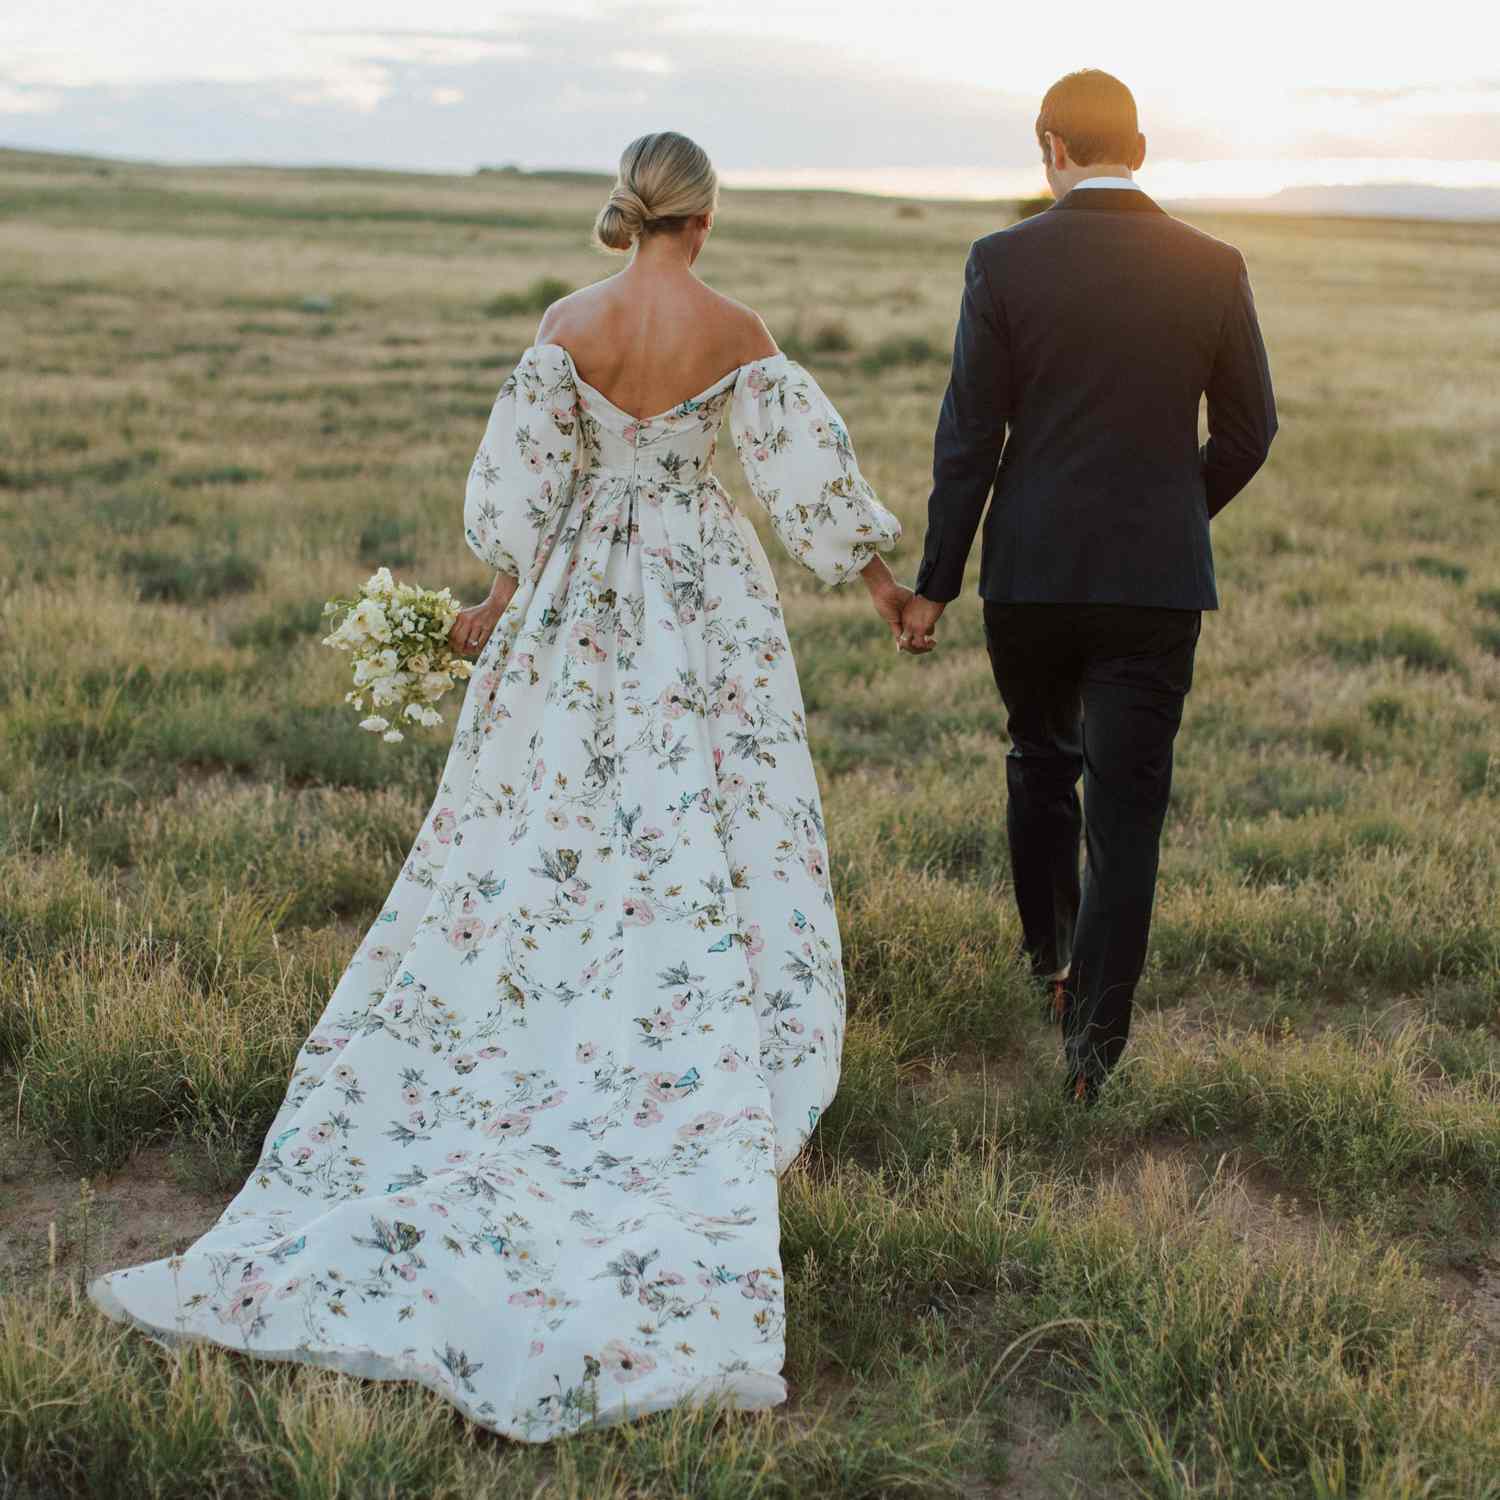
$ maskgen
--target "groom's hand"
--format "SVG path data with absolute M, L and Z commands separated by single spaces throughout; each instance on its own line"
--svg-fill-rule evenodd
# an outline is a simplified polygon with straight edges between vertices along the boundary
M 908 601 L 903 611 L 899 644 L 905 650 L 913 654 L 923 654 L 932 650 L 936 646 L 935 627 L 945 608 L 945 603 L 930 600 L 919 594 L 914 594 Z

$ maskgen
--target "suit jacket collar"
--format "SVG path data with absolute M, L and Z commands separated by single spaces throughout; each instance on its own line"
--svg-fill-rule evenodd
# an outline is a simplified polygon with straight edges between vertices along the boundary
M 1105 210 L 1162 213 L 1166 211 L 1141 189 L 1105 188 L 1075 188 L 1051 206 L 1053 210 Z

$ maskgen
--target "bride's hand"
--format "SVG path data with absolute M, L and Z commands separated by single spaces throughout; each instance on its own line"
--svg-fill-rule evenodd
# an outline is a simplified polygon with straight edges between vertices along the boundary
M 882 558 L 877 554 L 863 570 L 862 574 L 877 613 L 891 628 L 892 634 L 899 647 L 904 609 L 913 596 L 912 591 L 896 582 Z
M 463 608 L 459 613 L 450 631 L 448 642 L 451 650 L 460 655 L 477 654 L 487 641 L 503 611 L 503 606 L 499 606 L 490 598 L 480 604 Z

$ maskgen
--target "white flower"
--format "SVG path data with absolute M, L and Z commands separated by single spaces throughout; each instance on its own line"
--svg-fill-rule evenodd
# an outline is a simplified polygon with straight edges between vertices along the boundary
M 378 716 L 371 716 L 361 721 L 359 727 L 366 730 L 374 732 L 386 731 L 389 727 L 389 723 L 385 718 Z
M 392 728 L 386 731 L 382 736 L 383 741 L 390 743 L 403 741 L 404 737 L 400 730 Z
M 391 639 L 390 626 L 380 605 L 373 600 L 365 599 L 358 604 L 351 613 L 348 623 L 365 636 L 384 642 Z

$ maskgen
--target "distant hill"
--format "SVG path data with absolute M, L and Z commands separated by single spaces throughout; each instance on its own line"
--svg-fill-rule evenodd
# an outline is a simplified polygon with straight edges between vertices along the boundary
M 1207 197 L 1174 201 L 1173 208 L 1203 212 L 1252 212 L 1323 216 L 1389 217 L 1460 220 L 1500 220 L 1500 188 L 1449 188 L 1413 183 L 1342 186 L 1309 186 L 1284 189 L 1267 197 L 1249 198 Z

